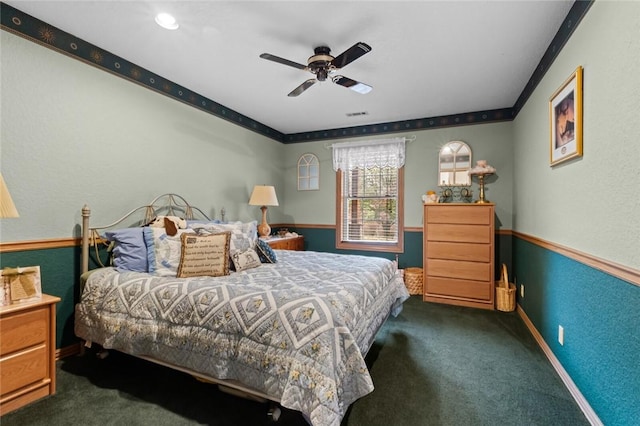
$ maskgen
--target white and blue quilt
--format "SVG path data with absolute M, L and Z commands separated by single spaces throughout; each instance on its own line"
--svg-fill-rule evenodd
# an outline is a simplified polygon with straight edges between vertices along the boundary
M 350 404 L 375 389 L 363 358 L 389 313 L 397 316 L 409 295 L 393 262 L 382 258 L 314 252 L 276 250 L 278 262 L 220 277 L 175 278 L 154 276 L 138 272 L 119 272 L 112 268 L 104 268 L 94 272 L 85 285 L 80 303 L 76 307 L 75 332 L 81 339 L 130 354 L 148 357 L 215 378 L 235 380 L 280 402 L 282 406 L 299 411 L 314 426 L 338 426 Z

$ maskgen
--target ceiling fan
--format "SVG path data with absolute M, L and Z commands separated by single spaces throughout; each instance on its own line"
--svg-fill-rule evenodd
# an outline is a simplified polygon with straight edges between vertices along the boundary
M 313 73 L 316 77 L 307 80 L 300 85 L 288 94 L 289 97 L 293 97 L 298 96 L 318 81 L 324 81 L 329 77 L 332 82 L 362 94 L 366 94 L 372 90 L 372 87 L 368 85 L 341 75 L 335 75 L 335 72 L 369 52 L 371 51 L 371 47 L 364 42 L 358 42 L 348 49 L 336 57 L 330 55 L 330 48 L 326 46 L 319 46 L 314 49 L 314 55 L 308 58 L 307 66 L 267 53 L 260 54 L 261 58 L 273 61 L 282 64 Z

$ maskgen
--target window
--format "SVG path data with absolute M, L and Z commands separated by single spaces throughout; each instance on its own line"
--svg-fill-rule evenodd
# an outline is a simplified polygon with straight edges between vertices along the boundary
M 298 161 L 298 190 L 319 190 L 319 159 L 313 154 L 308 153 L 301 156 Z
M 403 227 L 404 139 L 386 141 L 376 141 L 363 144 L 334 144 L 334 168 L 337 172 L 337 191 L 336 226 L 337 248 L 394 252 L 403 252 Z

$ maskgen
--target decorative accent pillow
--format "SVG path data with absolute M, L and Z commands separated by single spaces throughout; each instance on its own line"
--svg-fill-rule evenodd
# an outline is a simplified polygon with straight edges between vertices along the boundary
M 177 277 L 181 278 L 203 276 L 221 276 L 229 274 L 229 256 L 230 232 L 206 235 L 199 235 L 184 233 L 181 236 L 181 245 L 182 249 L 180 261 L 177 272 Z
M 256 251 L 250 248 L 245 251 L 241 252 L 237 251 L 231 254 L 231 258 L 234 264 L 236 272 L 239 272 L 243 270 L 249 269 L 261 266 L 261 262 Z
M 275 253 L 269 244 L 262 239 L 258 238 L 256 246 L 256 251 L 262 263 L 277 263 L 277 258 Z
M 113 265 L 119 271 L 148 272 L 147 249 L 143 234 L 143 228 L 138 227 L 136 228 L 126 228 L 105 232 L 105 238 L 109 241 L 114 242 L 113 255 Z
M 180 229 L 175 236 L 168 236 L 164 228 L 159 228 L 143 227 L 145 242 L 147 246 L 147 256 L 149 268 L 149 273 L 159 276 L 171 276 L 176 277 L 178 268 L 180 261 L 182 248 L 181 239 L 181 235 L 186 233 L 191 234 L 195 234 L 192 229 Z

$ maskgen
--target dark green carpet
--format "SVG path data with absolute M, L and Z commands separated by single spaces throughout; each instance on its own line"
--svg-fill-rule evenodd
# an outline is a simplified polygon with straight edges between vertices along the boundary
M 413 296 L 405 305 L 403 313 L 385 324 L 367 358 L 376 390 L 352 405 L 342 426 L 388 425 L 588 425 L 587 421 L 517 314 L 477 310 L 422 302 L 419 297 Z M 2 417 L 1 426 L 24 425 L 176 425 L 198 424 L 215 425 L 268 425 L 266 404 L 246 400 L 222 393 L 215 386 L 199 382 L 189 375 L 114 352 L 104 360 L 99 360 L 89 351 L 87 356 L 66 358 L 58 362 L 57 394 Z M 284 409 L 278 425 L 287 426 L 307 425 L 302 416 Z

